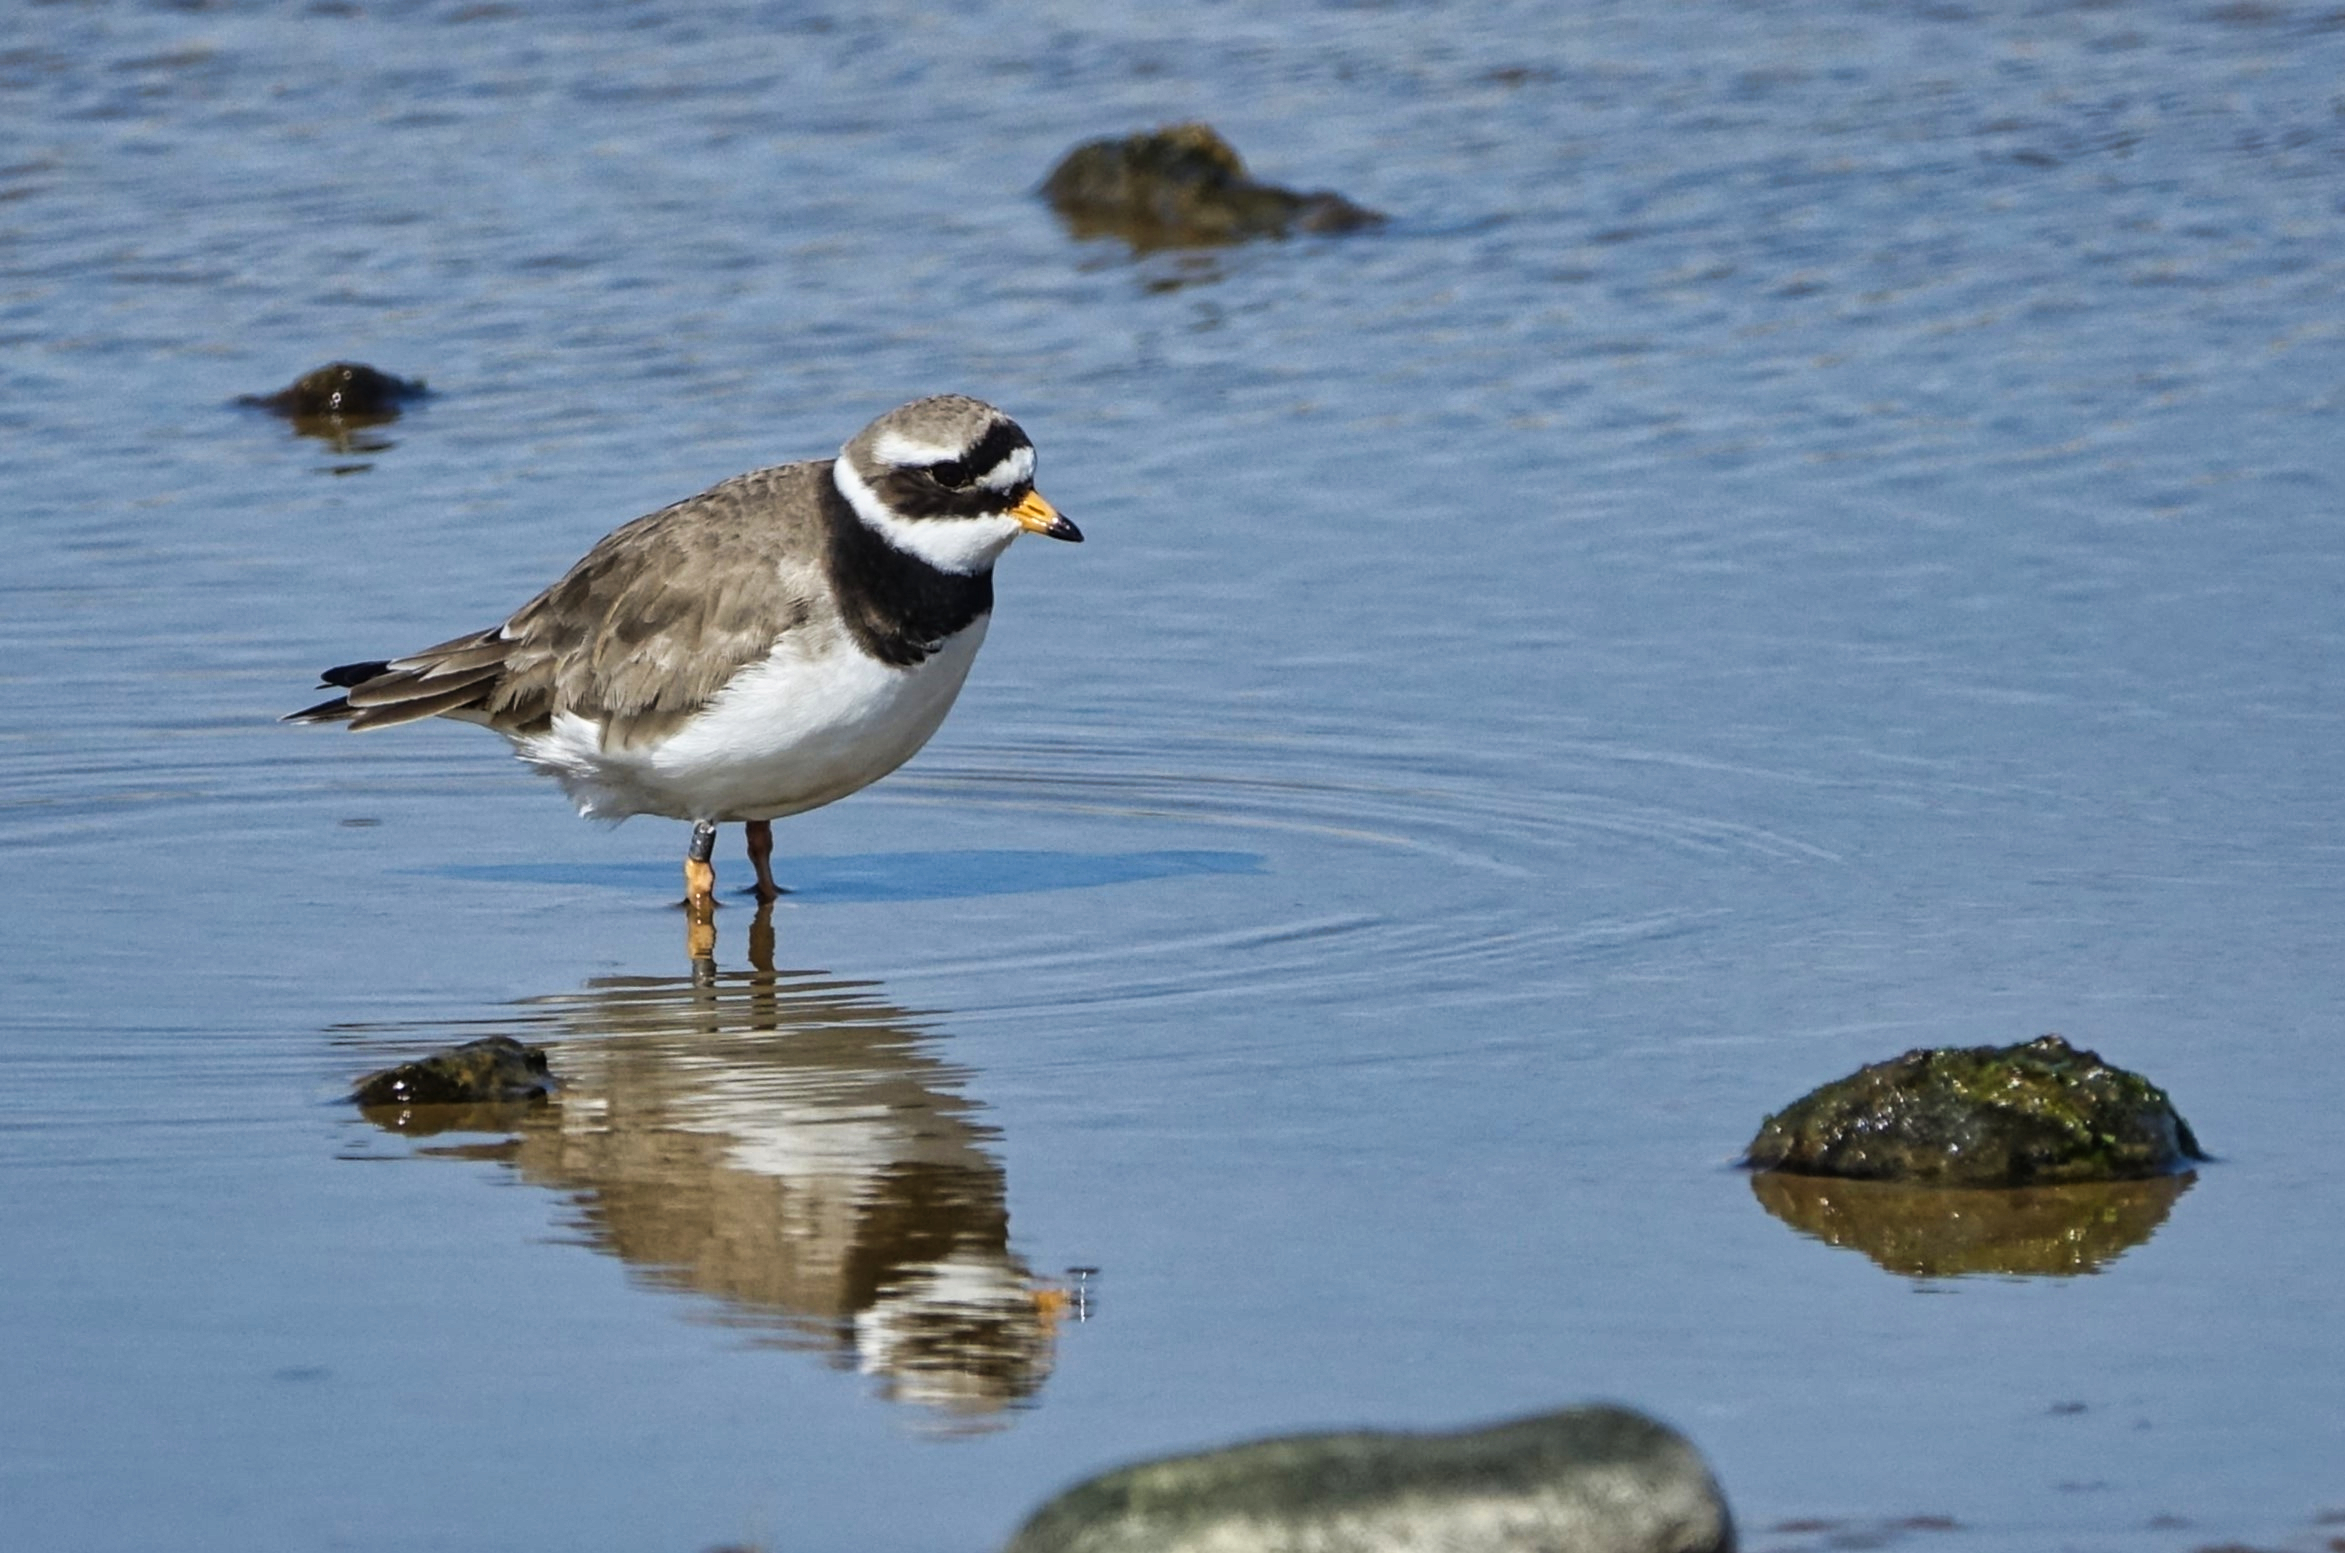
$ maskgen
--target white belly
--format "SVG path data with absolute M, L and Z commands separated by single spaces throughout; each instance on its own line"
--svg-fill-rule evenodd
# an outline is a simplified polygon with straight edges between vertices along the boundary
M 569 713 L 558 713 L 548 733 L 514 741 L 523 760 L 557 778 L 585 815 L 614 820 L 641 813 L 688 820 L 734 821 L 783 817 L 833 802 L 884 776 L 915 754 L 937 730 L 962 688 L 989 621 L 982 616 L 922 663 L 905 669 L 881 664 L 835 636 L 811 652 L 784 644 L 769 659 L 738 674 L 702 712 L 665 739 L 622 749 L 606 749 L 599 722 Z

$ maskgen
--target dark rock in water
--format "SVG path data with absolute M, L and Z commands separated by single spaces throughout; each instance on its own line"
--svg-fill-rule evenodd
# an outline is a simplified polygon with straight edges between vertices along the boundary
M 1835 1246 L 1857 1250 L 1891 1273 L 1919 1279 L 1977 1275 L 2061 1277 L 2094 1273 L 2154 1234 L 2196 1178 L 2187 1173 L 2124 1181 L 1998 1189 L 1968 1188 L 1845 1179 L 1764 1170 L 1750 1177 L 1754 1195 L 1767 1212 L 1804 1234 Z
M 1743 1162 L 1757 1169 L 1940 1186 L 1999 1187 L 2137 1179 L 2166 1174 L 2206 1157 L 2162 1090 L 2138 1075 L 2107 1065 L 2095 1053 L 2073 1049 L 2057 1034 L 2004 1048 L 1918 1049 L 1824 1086 L 1765 1120 Z
M 1285 237 L 1295 233 L 1343 233 L 1383 223 L 1385 217 L 1328 191 L 1300 193 L 1253 180 L 1233 146 L 1207 125 L 1190 122 L 1128 137 L 1087 142 L 1068 154 L 1043 183 L 1041 192 L 1079 236 L 1116 235 L 1140 249 L 1232 243 L 1258 237 Z
M 418 1105 L 464 1105 L 544 1099 L 553 1087 L 544 1050 L 505 1036 L 494 1036 L 441 1050 L 419 1060 L 376 1072 L 361 1079 L 350 1097 L 362 1107 Z
M 1471 1549 L 1475 1553 L 1730 1553 L 1734 1540 L 1729 1510 L 1694 1447 L 1667 1427 L 1623 1408 L 1592 1405 L 1455 1435 L 1363 1432 L 1291 1436 L 1136 1465 L 1094 1478 L 1063 1493 L 1036 1513 L 1007 1546 L 1010 1553 L 1400 1553 L 1404 1550 Z
M 428 393 L 422 380 L 404 380 L 360 363 L 334 362 L 305 374 L 277 393 L 265 396 L 244 395 L 237 402 L 266 409 L 296 421 L 337 420 L 346 423 L 375 423 L 396 418 L 406 403 Z

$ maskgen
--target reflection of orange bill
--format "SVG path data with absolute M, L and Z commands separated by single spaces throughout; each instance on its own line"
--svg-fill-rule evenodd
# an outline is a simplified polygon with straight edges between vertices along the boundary
M 1046 1334 L 1052 1332 L 1071 1304 L 1071 1295 L 1062 1287 L 1048 1284 L 1035 1287 L 1028 1291 L 1039 1319 Z

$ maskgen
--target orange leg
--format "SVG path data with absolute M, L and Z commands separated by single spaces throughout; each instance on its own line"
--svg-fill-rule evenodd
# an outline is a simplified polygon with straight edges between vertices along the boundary
M 701 821 L 696 824 L 684 868 L 688 925 L 688 952 L 695 958 L 704 958 L 714 952 L 715 873 L 711 859 L 716 832 L 715 822 Z
M 771 871 L 770 862 L 773 850 L 771 822 L 763 820 L 745 821 L 748 854 L 757 876 L 753 894 L 758 901 L 770 904 L 785 892 L 776 884 Z

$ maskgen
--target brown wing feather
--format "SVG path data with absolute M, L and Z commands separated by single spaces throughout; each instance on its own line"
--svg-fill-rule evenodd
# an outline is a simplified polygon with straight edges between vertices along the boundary
M 464 673 L 443 675 L 414 672 L 382 675 L 348 691 L 344 700 L 355 711 L 402 708 L 423 700 L 440 700 L 460 692 L 469 692 L 446 710 L 467 706 L 482 700 L 498 672 L 491 666 Z
M 425 680 L 436 680 L 459 674 L 471 674 L 483 669 L 502 671 L 508 654 L 508 646 L 495 630 L 472 635 L 392 661 L 386 667 L 392 671 L 418 670 Z
M 609 742 L 622 745 L 667 731 L 707 703 L 740 669 L 767 656 L 781 636 L 809 620 L 820 588 L 822 550 L 817 481 L 827 480 L 828 464 L 798 464 L 746 474 L 617 530 L 503 626 L 504 672 L 482 705 L 495 727 L 527 727 L 566 710 L 603 722 Z
M 347 719 L 354 730 L 396 725 L 467 709 L 477 704 L 481 696 L 479 686 L 466 684 L 432 693 L 408 695 L 370 707 L 356 699 L 356 691 L 348 704 L 352 713 Z
M 388 662 L 348 687 L 345 696 L 291 715 L 293 721 L 346 721 L 361 729 L 465 712 L 507 734 L 539 730 L 565 710 L 603 723 L 606 743 L 623 746 L 670 731 L 711 699 L 740 669 L 765 657 L 783 635 L 812 621 L 822 592 L 823 534 L 819 518 L 830 465 L 819 461 L 747 473 L 622 527 L 604 538 L 562 578 L 498 627 L 456 638 Z

